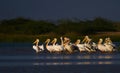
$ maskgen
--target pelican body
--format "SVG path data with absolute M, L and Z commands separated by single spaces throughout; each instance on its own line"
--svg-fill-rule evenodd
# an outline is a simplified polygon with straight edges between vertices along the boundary
M 57 40 L 57 38 L 54 38 L 52 42 L 51 41 L 52 45 L 48 45 L 50 41 L 50 39 L 48 39 L 44 42 L 46 42 L 46 48 L 50 53 L 54 52 L 52 53 L 61 53 L 62 52 L 64 48 L 62 44 L 62 40 L 61 43 L 61 45 L 56 44 Z
M 32 44 L 36 44 L 32 46 L 34 47 L 33 48 L 36 52 L 37 53 L 44 51 L 44 46 L 42 45 L 39 46 L 38 43 L 39 45 L 39 39 L 35 39 L 37 40 Z
M 44 51 L 44 46 L 42 45 L 39 46 L 33 45 L 33 49 L 37 52 L 36 53 Z
M 114 48 L 113 50 L 113 47 L 111 43 L 113 43 L 107 38 L 106 40 L 105 38 L 105 42 L 106 43 L 102 44 L 103 39 L 99 39 L 98 45 L 97 45 L 99 50 L 102 52 L 113 52 Z M 109 41 L 110 41 L 110 42 L 109 43 Z

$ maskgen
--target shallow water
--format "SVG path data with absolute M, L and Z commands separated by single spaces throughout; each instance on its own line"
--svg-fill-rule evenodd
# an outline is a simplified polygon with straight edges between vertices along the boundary
M 103 53 L 84 53 L 66 54 L 58 54 L 42 53 L 36 54 L 34 50 L 32 48 L 32 44 L 30 43 L 0 43 L 0 73 L 120 73 L 119 71 L 120 67 L 120 54 L 119 52 L 115 53 Z

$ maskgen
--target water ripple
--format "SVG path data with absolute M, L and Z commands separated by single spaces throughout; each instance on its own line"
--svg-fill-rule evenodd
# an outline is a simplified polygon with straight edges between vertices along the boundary
M 57 65 L 107 65 L 116 64 L 120 64 L 120 56 L 118 55 L 51 55 L 43 56 L 45 55 L 38 56 L 40 55 L 32 56 L 18 56 L 12 55 L 14 56 L 0 56 L 0 66 L 42 66 Z

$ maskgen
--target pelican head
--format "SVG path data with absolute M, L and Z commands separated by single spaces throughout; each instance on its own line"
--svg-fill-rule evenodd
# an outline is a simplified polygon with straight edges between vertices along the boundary
M 50 42 L 50 39 L 48 39 L 44 42 L 46 43 Z
M 80 43 L 80 39 L 78 39 L 77 42 Z
M 39 39 L 36 39 L 34 43 L 33 41 L 33 44 L 38 43 L 39 43 Z
M 85 38 L 89 38 L 86 34 Z
M 51 41 L 52 44 L 57 42 L 57 38 L 54 38 L 52 42 Z
M 62 42 L 66 42 L 70 41 L 70 39 L 66 37 L 64 37 L 64 41 Z
M 70 40 L 68 39 L 70 38 L 64 37 L 65 42 L 66 40 Z
M 103 41 L 102 37 L 101 39 L 100 37 L 98 44 L 101 44 Z
M 112 43 L 111 39 L 110 38 L 109 36 L 108 38 L 108 43 Z
M 76 45 L 80 43 L 80 39 L 78 39 L 75 43 Z
M 108 38 L 105 38 L 105 39 L 104 43 L 108 44 L 109 41 Z

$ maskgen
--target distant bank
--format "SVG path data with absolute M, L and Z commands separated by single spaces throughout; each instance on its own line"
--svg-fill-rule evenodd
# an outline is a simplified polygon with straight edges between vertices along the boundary
M 22 34 L 24 35 L 18 34 L 0 34 L 0 42 L 31 42 L 31 43 L 37 38 L 39 38 L 41 43 L 42 42 L 43 42 L 48 38 L 52 39 L 56 37 L 58 39 L 62 36 L 64 37 L 65 36 L 70 38 L 72 42 L 76 41 L 77 39 L 81 39 L 82 40 L 83 39 L 85 35 L 77 34 L 73 33 L 69 33 L 64 35 L 59 35 L 54 33 L 49 33 L 47 34 L 34 35 Z M 103 38 L 103 39 L 107 37 L 110 37 L 113 42 L 120 42 L 120 32 L 99 32 L 95 34 L 91 34 L 87 35 L 95 42 L 98 42 L 99 38 Z M 59 39 L 58 41 L 60 41 Z

